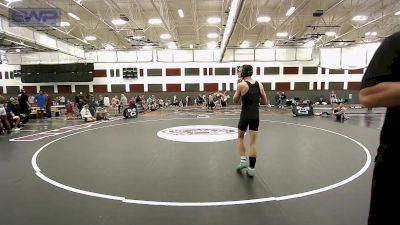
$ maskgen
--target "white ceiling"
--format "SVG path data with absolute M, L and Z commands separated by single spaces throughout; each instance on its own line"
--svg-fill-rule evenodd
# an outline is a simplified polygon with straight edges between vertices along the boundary
M 170 41 L 176 41 L 179 48 L 189 48 L 190 44 L 194 44 L 194 48 L 207 48 L 207 43 L 211 41 L 221 42 L 229 10 L 230 0 L 82 0 L 80 4 L 73 0 L 22 0 L 8 5 L 13 8 L 41 8 L 56 7 L 62 10 L 62 20 L 71 23 L 70 27 L 46 28 L 37 28 L 53 36 L 88 49 L 103 49 L 106 44 L 111 44 L 118 49 L 140 48 L 144 45 L 152 44 L 164 49 Z M 267 40 L 271 40 L 278 46 L 300 46 L 309 40 L 315 40 L 318 46 L 337 45 L 336 41 L 346 41 L 350 43 L 358 43 L 376 41 L 393 33 L 400 30 L 400 15 L 395 17 L 394 12 L 400 11 L 400 0 L 244 0 L 243 6 L 239 14 L 236 26 L 228 43 L 229 48 L 239 47 L 243 41 L 249 41 L 249 48 L 263 47 L 263 43 Z M 111 21 L 120 17 L 120 14 L 125 14 L 130 21 L 124 25 L 116 26 Z M 0 14 L 8 18 L 7 0 L 0 0 Z M 258 16 L 271 16 L 271 21 L 267 23 L 258 23 L 256 20 Z M 215 24 L 209 24 L 206 20 L 210 17 L 220 17 L 222 22 Z M 161 18 L 163 23 L 159 25 L 152 25 L 147 22 L 151 18 Z M 366 21 L 358 22 L 351 19 L 357 15 L 364 15 L 369 17 Z M 128 37 L 137 35 L 144 36 L 144 41 L 128 41 Z M 276 38 L 276 32 L 286 32 L 290 35 L 285 38 Z M 313 12 L 319 9 L 325 10 L 321 17 L 313 17 Z M 161 40 L 160 35 L 168 32 L 172 36 L 170 40 Z M 90 35 L 96 36 L 98 40 L 85 42 L 84 37 Z M 219 38 L 214 39 L 208 38 L 207 34 L 212 32 L 219 33 Z M 297 7 L 291 16 L 284 15 L 291 6 Z M 80 17 L 80 22 L 67 15 L 69 11 Z M 328 31 L 335 31 L 337 36 L 331 37 L 322 34 Z M 365 37 L 365 33 L 374 31 L 378 33 L 375 37 Z M 179 18 L 178 9 L 182 9 L 185 14 L 184 18 Z

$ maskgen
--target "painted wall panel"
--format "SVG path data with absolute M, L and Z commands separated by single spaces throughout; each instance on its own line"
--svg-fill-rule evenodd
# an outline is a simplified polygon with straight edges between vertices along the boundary
M 166 84 L 167 93 L 168 92 L 180 92 L 181 90 L 181 84 Z

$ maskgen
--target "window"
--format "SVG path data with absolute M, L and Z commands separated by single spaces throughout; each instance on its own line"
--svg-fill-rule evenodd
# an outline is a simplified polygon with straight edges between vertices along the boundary
M 120 77 L 120 69 L 116 69 L 116 77 Z
M 9 72 L 5 72 L 5 79 L 9 79 Z
M 114 77 L 114 69 L 110 69 L 110 77 Z

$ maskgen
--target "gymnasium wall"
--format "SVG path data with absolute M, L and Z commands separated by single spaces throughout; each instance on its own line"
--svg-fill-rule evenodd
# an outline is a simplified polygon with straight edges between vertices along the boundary
M 30 95 L 42 89 L 51 94 L 73 95 L 80 92 L 90 92 L 95 94 L 116 93 L 154 93 L 160 96 L 169 96 L 173 93 L 193 93 L 193 96 L 201 92 L 224 91 L 235 91 L 237 84 L 236 67 L 243 64 L 238 62 L 222 63 L 215 63 L 211 62 L 205 63 L 170 63 L 151 62 L 147 63 L 94 63 L 95 74 L 93 82 L 71 83 L 22 83 L 20 78 L 11 76 L 11 72 L 19 69 L 19 65 L 0 65 L 0 94 L 15 94 L 21 88 L 25 88 Z M 320 68 L 318 58 L 306 61 L 272 62 L 246 62 L 254 67 L 254 78 L 263 84 L 267 92 L 273 96 L 276 91 L 285 91 L 289 96 L 304 97 L 311 99 L 317 98 L 321 95 L 326 95 L 331 89 L 341 94 L 343 98 L 348 99 L 348 94 L 352 94 L 353 100 L 357 100 L 357 93 L 365 69 L 346 70 L 339 70 Z M 138 68 L 138 79 L 122 79 L 122 68 L 133 67 Z

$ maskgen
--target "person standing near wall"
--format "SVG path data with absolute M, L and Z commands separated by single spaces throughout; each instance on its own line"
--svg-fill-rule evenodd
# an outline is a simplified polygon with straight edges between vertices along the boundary
M 368 108 L 373 107 L 387 107 L 385 118 L 380 137 L 380 142 L 375 159 L 375 164 L 373 174 L 370 206 L 368 222 L 369 225 L 375 225 L 392 224 L 398 220 L 398 203 L 400 199 L 398 191 L 399 189 L 398 181 L 400 173 L 400 142 L 398 141 L 400 124 L 400 31 L 385 39 L 374 55 L 363 77 L 359 97 L 361 104 Z
M 256 146 L 256 138 L 260 120 L 259 119 L 259 104 L 267 104 L 267 98 L 262 84 L 252 79 L 253 69 L 251 65 L 244 65 L 238 68 L 239 82 L 235 93 L 233 99 L 233 103 L 238 103 L 241 98 L 242 102 L 242 108 L 238 125 L 238 143 L 240 155 L 240 163 L 236 170 L 240 171 L 245 168 L 247 168 L 246 172 L 249 177 L 253 177 L 255 175 L 256 153 L 257 155 Z M 244 135 L 249 127 L 250 141 L 249 168 L 246 158 L 246 149 L 244 143 Z

